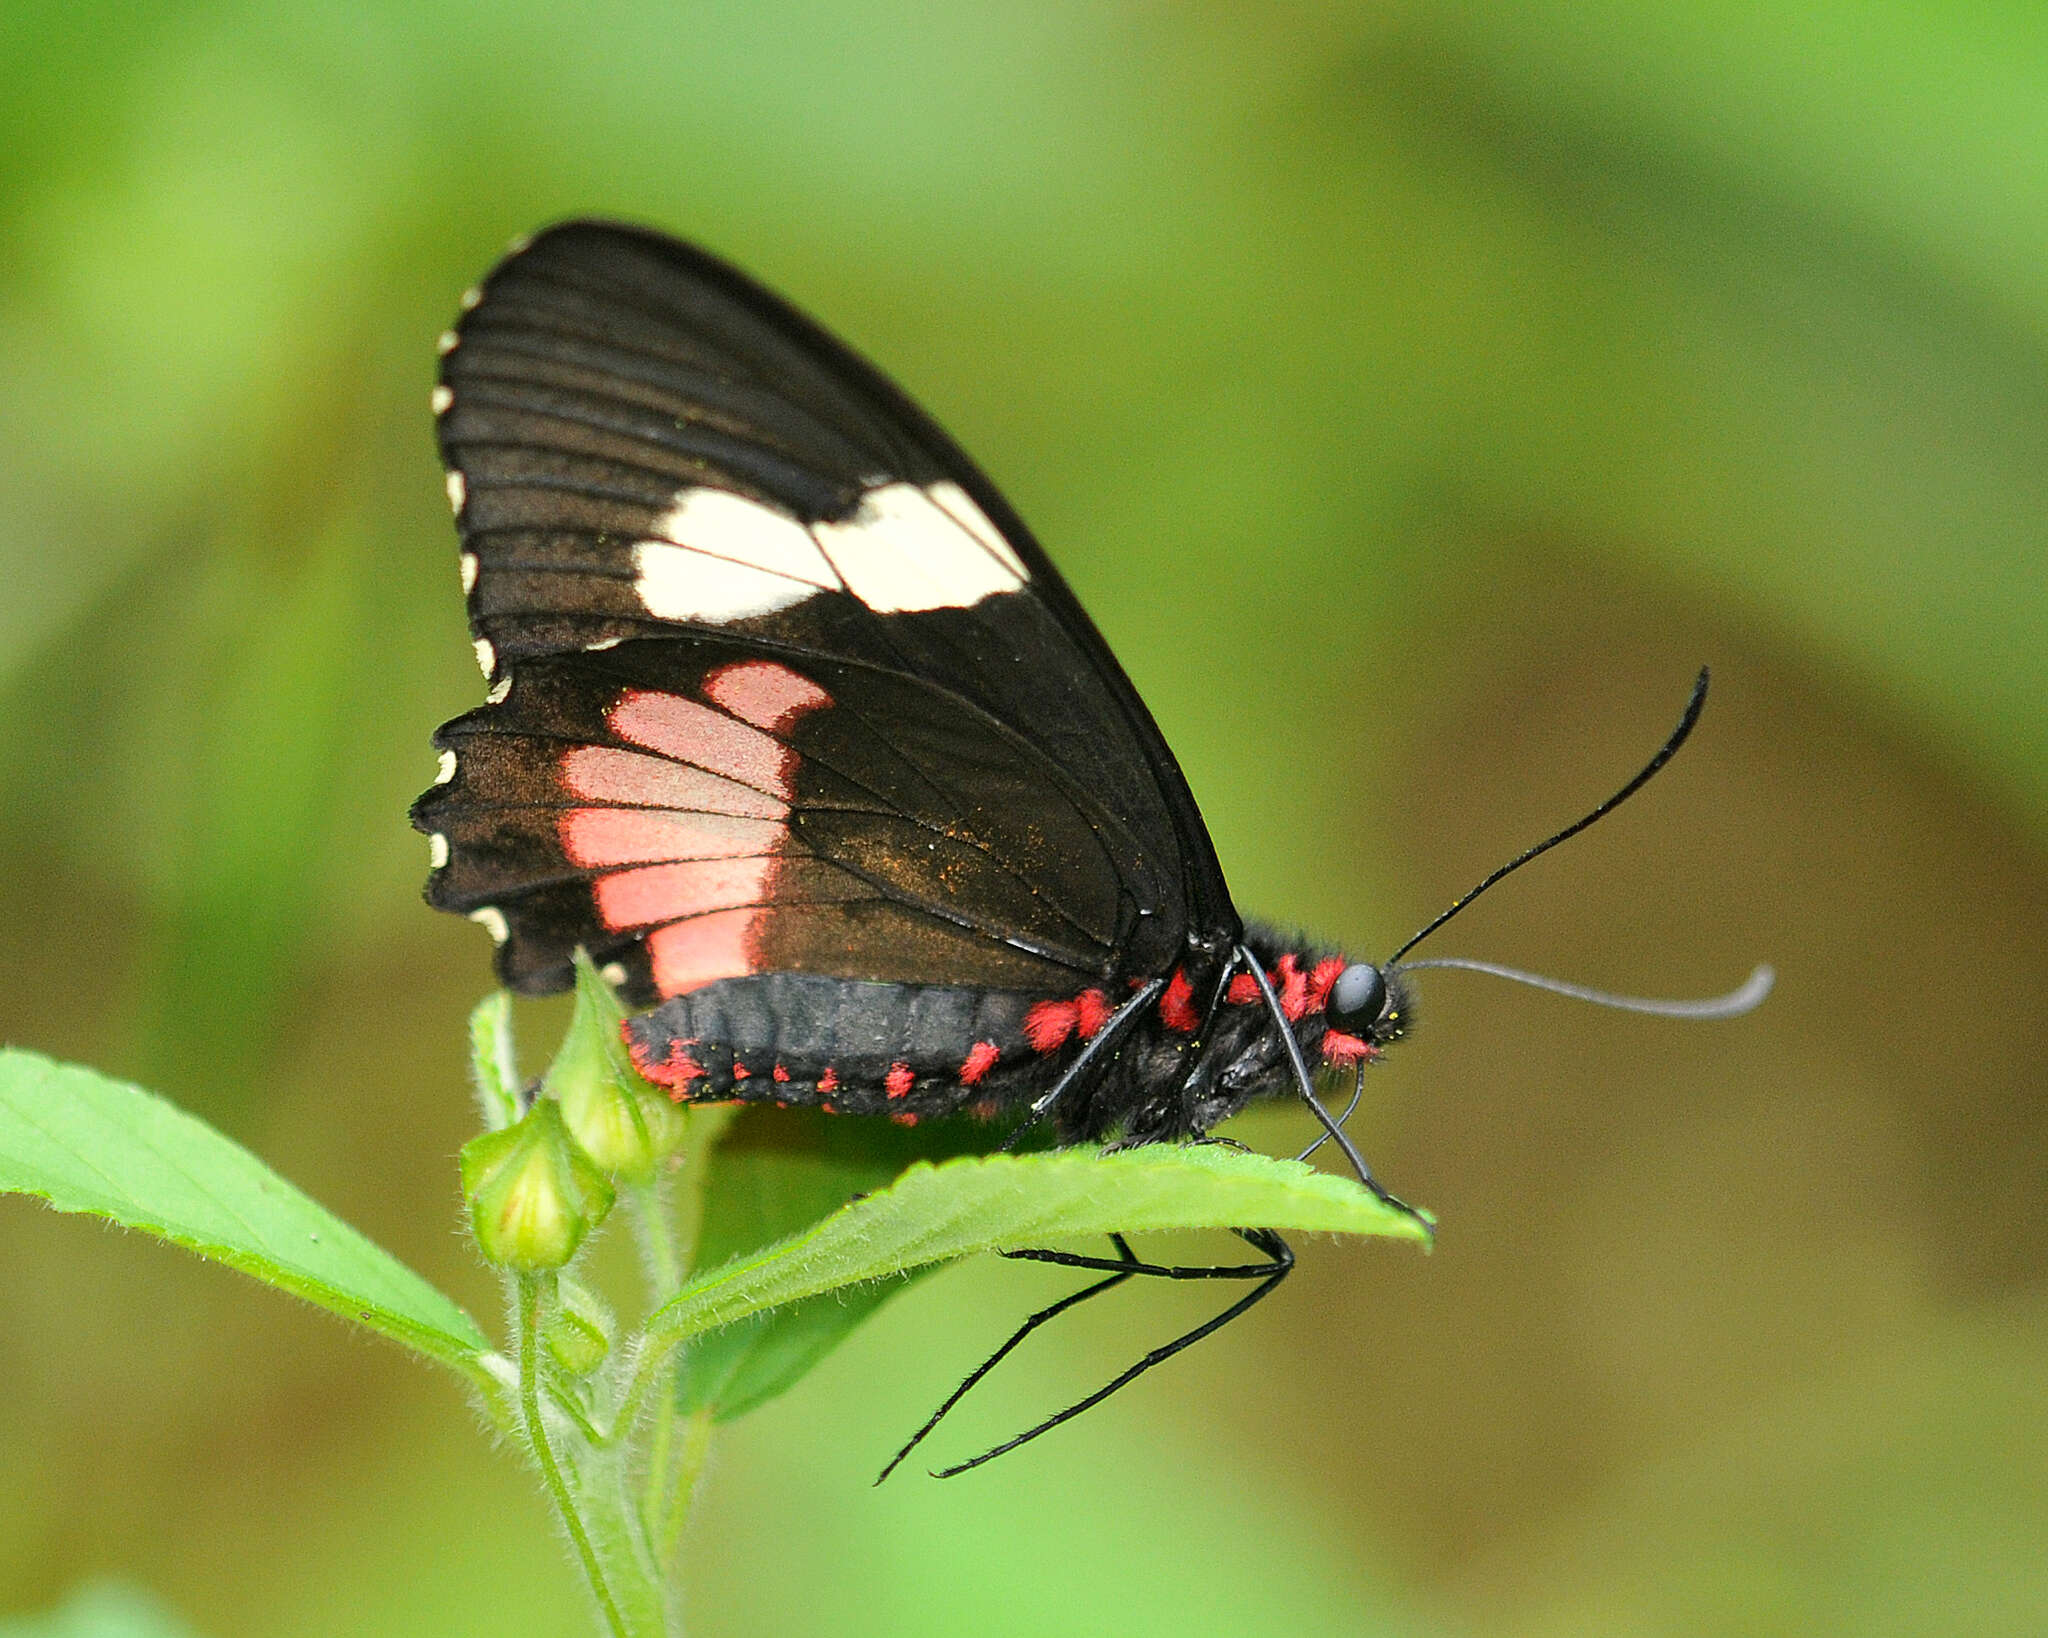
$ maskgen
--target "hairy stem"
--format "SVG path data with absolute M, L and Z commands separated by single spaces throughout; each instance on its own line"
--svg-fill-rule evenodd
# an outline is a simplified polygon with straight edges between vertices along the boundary
M 573 1544 L 600 1611 L 613 1638 L 630 1638 L 630 1631 L 613 1596 L 601 1562 L 570 1489 L 551 1449 L 540 1406 L 538 1357 L 540 1312 L 543 1298 L 542 1278 L 534 1274 L 519 1275 L 518 1303 L 520 1396 L 528 1443 L 549 1492 Z

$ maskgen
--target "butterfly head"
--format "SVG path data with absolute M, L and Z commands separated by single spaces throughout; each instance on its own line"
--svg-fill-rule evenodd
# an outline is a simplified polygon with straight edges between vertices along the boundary
M 1404 1010 L 1407 1003 L 1405 988 L 1377 965 L 1363 962 L 1348 965 L 1333 983 L 1326 1006 L 1326 1018 L 1330 1028 L 1380 1046 L 1404 1033 L 1405 1023 Z

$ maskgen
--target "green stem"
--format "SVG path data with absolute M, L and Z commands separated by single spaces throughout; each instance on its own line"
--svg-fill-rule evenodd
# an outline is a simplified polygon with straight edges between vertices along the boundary
M 519 1360 L 520 1394 L 529 1445 L 559 1514 L 571 1538 L 602 1615 L 615 1638 L 629 1638 L 629 1630 L 609 1588 L 602 1565 L 569 1488 L 554 1457 L 543 1420 L 539 1395 L 538 1349 L 542 1283 L 538 1275 L 522 1274 L 519 1278 Z

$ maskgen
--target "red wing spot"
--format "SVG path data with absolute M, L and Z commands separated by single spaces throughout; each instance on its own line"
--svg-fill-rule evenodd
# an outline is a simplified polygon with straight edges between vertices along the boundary
M 1236 1005 L 1247 1005 L 1259 999 L 1259 993 L 1256 981 L 1250 973 L 1240 973 L 1232 979 L 1227 989 L 1226 998 L 1229 1003 Z
M 682 861 L 640 866 L 599 876 L 594 885 L 594 904 L 606 928 L 616 931 L 673 922 L 761 904 L 770 896 L 769 880 L 777 861 L 764 857 Z M 731 944 L 736 936 L 730 932 L 713 934 L 707 944 Z M 751 921 L 750 917 L 737 924 L 740 938 Z
M 773 1080 L 779 1083 L 785 1083 L 791 1080 L 791 1074 L 784 1065 L 779 1062 L 773 1066 L 772 1076 Z
M 656 928 L 646 939 L 657 992 L 671 997 L 718 978 L 742 976 L 753 971 L 756 963 L 749 941 L 757 911 L 734 908 L 715 911 Z
M 1027 1013 L 1023 1023 L 1023 1031 L 1033 1050 L 1042 1054 L 1049 1053 L 1064 1045 L 1075 1032 L 1078 1022 L 1078 1006 L 1073 1002 L 1047 1000 L 1035 1004 Z
M 913 1112 L 903 1112 L 889 1116 L 892 1122 L 903 1127 L 915 1127 L 919 1122 L 919 1116 Z
M 1111 1009 L 1107 996 L 1100 989 L 1091 989 L 1081 993 L 1075 1000 L 1077 1034 L 1083 1040 L 1091 1039 L 1103 1026 L 1111 1014 Z
M 899 1061 L 891 1065 L 884 1079 L 885 1095 L 893 1100 L 908 1096 L 914 1084 L 914 1075 L 907 1063 Z
M 628 688 L 607 711 L 607 724 L 621 739 L 675 761 L 788 801 L 793 793 L 792 780 L 797 759 L 794 752 L 756 727 L 692 700 L 660 691 Z
M 560 762 L 560 778 L 570 796 L 592 803 L 676 812 L 704 813 L 779 822 L 787 816 L 787 802 L 750 786 L 666 757 L 609 746 L 585 745 L 568 750 Z M 719 720 L 738 732 L 753 732 L 720 716 Z
M 1347 1066 L 1360 1061 L 1371 1062 L 1381 1057 L 1380 1051 L 1364 1039 L 1333 1029 L 1325 1032 L 1321 1045 L 1321 1054 L 1326 1063 L 1339 1066 Z
M 749 724 L 773 731 L 785 730 L 803 713 L 833 704 L 831 696 L 816 683 L 781 664 L 762 660 L 732 662 L 706 674 L 699 687 L 705 698 Z
M 835 1068 L 827 1065 L 817 1081 L 817 1089 L 822 1094 L 829 1094 L 838 1090 L 840 1083 Z
M 969 1113 L 975 1118 L 985 1121 L 993 1120 L 1000 1113 L 1000 1106 L 994 1098 L 984 1098 L 970 1106 Z
M 1194 1033 L 1200 1026 L 1200 1017 L 1193 1004 L 1193 987 L 1184 969 L 1177 969 L 1159 1000 L 1159 1009 L 1162 1020 L 1168 1027 L 1183 1033 Z
M 836 1115 L 839 1111 L 828 1101 L 822 1102 L 820 1106 L 821 1112 L 831 1115 Z
M 959 1071 L 959 1079 L 962 1084 L 970 1086 L 977 1085 L 1000 1058 L 1000 1049 L 994 1041 L 983 1040 L 975 1043 L 970 1049 Z
M 1337 979 L 1346 968 L 1347 964 L 1342 958 L 1327 958 L 1316 965 L 1309 977 L 1308 984 L 1307 1011 L 1320 1012 L 1326 1007 L 1329 995 Z
M 751 1072 L 744 1063 L 735 1060 L 732 1067 L 732 1077 L 737 1082 L 750 1078 Z

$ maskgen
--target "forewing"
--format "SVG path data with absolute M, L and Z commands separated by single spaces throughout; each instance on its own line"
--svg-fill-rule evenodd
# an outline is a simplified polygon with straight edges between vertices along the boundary
M 502 930 L 504 975 L 522 988 L 552 988 L 576 942 L 617 949 L 636 987 L 667 993 L 728 971 L 804 970 L 908 980 L 1042 984 L 1170 965 L 1190 928 L 1231 933 L 1236 923 L 1194 804 L 1150 717 L 1048 560 L 985 479 L 898 390 L 807 320 L 718 261 L 657 234 L 579 222 L 549 231 L 499 265 L 447 340 L 437 408 L 473 629 L 493 702 L 442 731 L 457 771 L 418 811 L 447 854 L 429 894 Z M 646 800 L 579 795 L 574 782 L 598 754 L 655 756 L 618 727 L 621 697 L 631 692 L 673 700 L 668 761 L 701 777 L 734 723 L 780 747 L 792 781 L 772 815 L 691 808 L 681 773 Z M 634 859 L 632 871 L 573 847 L 563 814 L 627 815 L 573 824 L 645 850 L 742 820 L 780 827 L 766 854 Z M 714 671 L 749 661 L 781 670 L 831 703 L 776 721 L 747 721 L 704 695 Z M 691 913 L 657 923 L 614 923 L 635 892 L 648 899 L 662 880 Z M 744 892 L 748 868 L 759 904 L 712 902 Z

